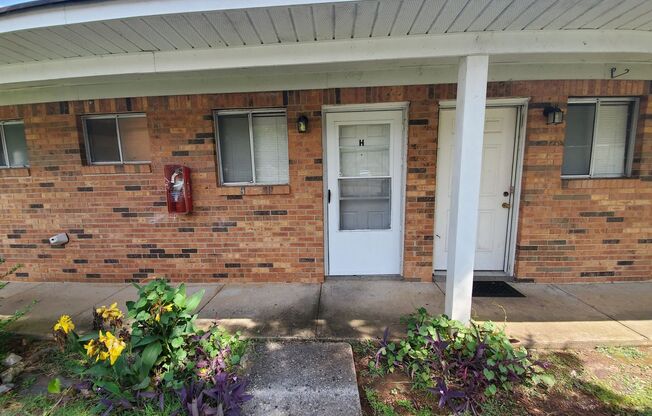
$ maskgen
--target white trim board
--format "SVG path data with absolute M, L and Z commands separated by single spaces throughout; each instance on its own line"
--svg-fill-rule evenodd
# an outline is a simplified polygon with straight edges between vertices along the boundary
M 530 102 L 530 97 L 523 97 L 521 98 L 487 98 L 486 103 L 486 107 L 510 107 L 521 106 L 525 105 Z M 440 109 L 452 109 L 456 108 L 456 100 L 441 100 L 437 103 Z
M 456 65 L 425 65 L 384 69 L 356 69 L 333 72 L 309 72 L 305 69 L 296 68 L 277 73 L 278 68 L 270 68 L 226 74 L 216 71 L 186 72 L 171 74 L 125 75 L 105 77 L 96 77 L 5 85 L 0 85 L 0 105 L 5 105 L 107 98 L 247 92 L 382 86 L 413 85 L 424 85 L 456 83 Z M 603 63 L 541 63 L 537 64 L 489 64 L 489 81 L 585 79 L 609 79 L 609 68 L 615 64 Z M 630 68 L 630 73 L 620 78 L 624 80 L 641 79 L 652 79 L 652 64 L 630 63 L 618 65 Z

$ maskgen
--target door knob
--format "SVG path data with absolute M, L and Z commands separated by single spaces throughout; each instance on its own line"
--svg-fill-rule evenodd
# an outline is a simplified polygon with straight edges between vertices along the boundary
M 511 206 L 511 204 L 507 202 L 503 202 L 502 204 L 502 208 L 504 208 L 509 209 Z

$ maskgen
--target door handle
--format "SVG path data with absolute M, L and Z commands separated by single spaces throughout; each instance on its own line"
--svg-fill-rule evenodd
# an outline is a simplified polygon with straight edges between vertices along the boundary
M 502 208 L 504 208 L 509 209 L 511 206 L 511 204 L 507 202 L 503 202 L 502 204 Z
M 329 204 L 331 200 L 331 191 L 332 190 L 328 189 L 327 194 L 327 203 Z

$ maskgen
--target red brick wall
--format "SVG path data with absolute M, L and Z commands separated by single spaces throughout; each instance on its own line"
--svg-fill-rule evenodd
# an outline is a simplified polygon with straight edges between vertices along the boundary
M 316 282 L 324 279 L 321 105 L 410 101 L 404 261 L 404 276 L 409 279 L 430 280 L 432 261 L 438 100 L 454 98 L 455 85 L 440 85 L 316 90 L 267 93 L 203 95 L 100 100 L 0 107 L 0 119 L 24 119 L 31 164 L 31 169 L 0 170 L 0 203 L 5 211 L 0 219 L 1 253 L 10 264 L 23 263 L 15 279 L 38 281 L 124 281 L 156 276 L 192 281 L 281 281 Z M 489 84 L 490 97 L 531 97 L 529 113 L 519 231 L 517 271 L 519 277 L 540 280 L 621 280 L 649 278 L 652 253 L 652 102 L 648 83 L 627 81 L 544 81 Z M 627 179 L 563 181 L 559 178 L 563 148 L 564 126 L 546 126 L 542 114 L 543 102 L 565 103 L 569 95 L 633 95 L 642 96 L 635 167 L 638 178 Z M 218 187 L 212 109 L 286 107 L 288 112 L 290 186 Z M 147 112 L 152 152 L 152 165 L 114 167 L 84 166 L 79 117 L 86 113 Z M 184 163 L 193 169 L 194 214 L 170 218 L 165 207 L 162 174 L 164 163 Z M 64 248 L 51 248 L 45 239 L 58 232 L 68 232 L 72 241 Z M 296 134 L 295 121 L 300 113 L 310 117 L 310 131 L 305 134 Z

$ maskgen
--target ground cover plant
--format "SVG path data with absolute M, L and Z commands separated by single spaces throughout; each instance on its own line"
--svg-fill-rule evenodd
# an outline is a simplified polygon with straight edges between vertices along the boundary
M 73 370 L 82 381 L 66 391 L 74 390 L 97 399 L 98 403 L 94 411 L 107 414 L 116 411 L 124 414 L 154 407 L 163 412 L 172 402 L 178 413 L 196 416 L 207 415 L 239 416 L 243 403 L 250 398 L 245 392 L 248 383 L 237 374 L 237 368 L 246 347 L 238 334 L 232 335 L 215 326 L 205 330 L 199 330 L 195 324 L 196 317 L 193 313 L 201 301 L 203 290 L 188 297 L 184 284 L 172 288 L 165 280 L 155 280 L 144 286 L 138 286 L 138 299 L 127 303 L 127 316 L 114 304 L 97 308 L 94 312 L 94 331 L 84 335 L 76 334 L 74 321 L 64 314 L 54 326 L 55 340 L 68 355 L 79 357 Z M 61 393 L 61 382 L 55 377 L 49 385 L 50 393 Z M 131 322 L 129 328 L 125 323 L 127 318 Z
M 404 319 L 407 326 L 407 336 L 399 341 L 391 343 L 388 339 L 389 334 L 386 330 L 376 355 L 376 360 L 370 364 L 385 372 L 404 371 L 410 376 L 415 388 L 426 389 L 437 397 L 439 407 L 450 409 L 454 414 L 478 413 L 481 404 L 489 398 L 497 394 L 499 390 L 510 391 L 517 385 L 554 384 L 553 378 L 545 372 L 545 363 L 532 361 L 525 349 L 513 347 L 508 337 L 491 322 L 480 324 L 472 322 L 468 326 L 442 315 L 433 316 L 428 314 L 424 308 L 421 308 Z
M 430 335 L 430 329 L 418 331 L 417 328 L 457 328 L 457 323 L 427 315 L 424 311 L 419 311 L 408 318 L 410 334 L 392 343 L 387 339 L 376 342 L 363 342 L 354 344 L 354 356 L 364 416 L 418 416 L 464 414 L 477 414 L 493 416 L 512 415 L 518 416 L 535 415 L 582 415 L 611 416 L 619 415 L 652 416 L 652 347 L 607 347 L 576 349 L 559 351 L 543 350 L 529 350 L 525 358 L 531 364 L 546 362 L 545 366 L 524 371 L 537 376 L 524 383 L 512 381 L 508 389 L 496 384 L 496 392 L 486 391 L 488 383 L 485 371 L 474 373 L 479 379 L 469 385 L 479 398 L 469 408 L 460 408 L 466 399 L 450 393 L 451 388 L 469 395 L 469 390 L 460 389 L 458 370 L 466 366 L 467 374 L 479 369 L 470 363 L 476 359 L 460 358 L 455 342 L 442 336 L 440 342 L 448 342 L 448 347 L 457 351 L 451 353 L 453 359 L 446 363 L 450 371 L 441 371 L 443 365 L 438 362 L 431 366 L 422 365 L 428 354 L 420 347 L 427 344 L 421 337 L 438 339 Z M 439 388 L 440 379 L 445 380 L 449 396 L 444 407 L 440 407 L 443 394 Z M 479 345 L 477 333 L 456 345 Z M 490 371 L 494 371 L 493 383 L 503 375 L 509 382 L 510 376 L 493 369 L 493 363 L 488 363 Z M 484 344 L 500 341 L 502 346 L 503 336 L 494 334 L 493 338 L 484 338 Z M 438 345 L 432 354 L 433 358 L 448 354 L 441 352 L 443 344 Z M 492 355 L 486 351 L 496 348 L 485 347 L 484 355 Z M 494 326 L 493 333 L 501 333 Z M 511 346 L 516 353 L 520 348 Z M 467 338 L 467 330 L 462 334 Z M 479 393 L 483 385 L 485 390 Z

